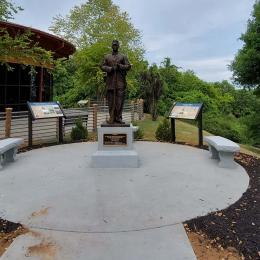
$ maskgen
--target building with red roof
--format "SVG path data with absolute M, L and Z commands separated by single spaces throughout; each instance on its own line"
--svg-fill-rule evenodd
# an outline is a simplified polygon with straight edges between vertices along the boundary
M 52 75 L 48 72 L 51 66 L 47 64 L 38 64 L 32 59 L 21 60 L 20 58 L 6 57 L 4 61 L 10 63 L 13 69 L 12 71 L 8 71 L 6 66 L 0 64 L 0 111 L 3 111 L 7 107 L 11 107 L 15 111 L 27 110 L 27 101 L 33 101 L 38 102 L 47 101 L 51 101 L 53 97 L 53 82 Z M 55 59 L 60 58 L 67 58 L 75 52 L 75 46 L 63 39 L 54 35 L 36 29 L 13 23 L 0 21 L 0 29 L 6 29 L 10 36 L 14 37 L 29 30 L 33 33 L 31 39 L 41 47 L 52 52 Z M 34 65 L 36 70 L 36 75 L 32 75 L 29 73 L 30 69 L 29 67 L 24 67 L 22 64 Z

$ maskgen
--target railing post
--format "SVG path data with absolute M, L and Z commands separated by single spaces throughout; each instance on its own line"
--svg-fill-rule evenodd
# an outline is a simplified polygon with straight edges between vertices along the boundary
M 131 101 L 131 122 L 132 122 L 136 121 L 133 119 L 135 119 L 134 114 L 135 116 L 135 102 L 133 101 Z
M 5 117 L 5 138 L 9 138 L 11 135 L 11 128 L 12 114 L 12 110 L 14 109 L 10 108 L 6 108 L 5 111 L 6 116 Z
M 32 116 L 30 110 L 28 113 L 28 144 L 29 148 L 32 148 L 33 144 L 33 129 Z
M 143 114 L 144 104 L 144 100 L 142 99 L 140 99 L 138 103 L 138 109 L 139 107 L 138 112 L 139 120 L 142 120 L 144 115 Z
M 98 113 L 98 106 L 97 104 L 93 104 L 93 131 L 96 132 L 97 130 Z
M 58 138 L 59 136 L 58 140 L 61 145 L 64 141 L 63 137 L 64 133 L 63 128 L 63 117 L 59 117 L 58 120 Z

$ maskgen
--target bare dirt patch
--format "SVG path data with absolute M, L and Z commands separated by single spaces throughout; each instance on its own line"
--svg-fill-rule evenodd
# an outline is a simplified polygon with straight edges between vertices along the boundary
M 28 230 L 21 225 L 4 220 L 0 219 L 0 258 L 9 246 L 10 246 L 14 239 L 20 235 L 24 234 L 28 232 Z
M 198 260 L 241 260 L 245 258 L 241 257 L 238 252 L 235 248 L 229 247 L 225 249 L 221 246 L 216 246 L 215 241 L 213 241 L 207 238 L 206 235 L 193 232 L 189 232 L 186 228 L 187 234 L 188 236 L 196 256 Z

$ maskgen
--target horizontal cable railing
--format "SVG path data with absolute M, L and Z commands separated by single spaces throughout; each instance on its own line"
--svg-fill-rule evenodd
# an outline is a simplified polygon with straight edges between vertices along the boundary
M 65 141 L 70 140 L 70 134 L 75 124 L 76 120 L 80 118 L 82 120 L 83 124 L 88 130 L 90 132 L 96 131 L 98 127 L 109 119 L 109 109 L 104 101 L 96 103 L 92 102 L 90 106 L 83 108 L 70 108 L 64 109 L 65 118 L 62 119 L 62 130 Z M 0 140 L 9 137 L 16 137 L 23 138 L 24 142 L 23 146 L 29 146 L 29 115 L 28 111 L 21 111 L 19 112 L 11 112 L 11 118 L 7 119 L 7 112 L 0 112 Z M 58 142 L 59 138 L 59 118 L 50 118 L 48 119 L 41 119 L 32 121 L 32 145 L 40 145 Z M 127 123 L 143 119 L 143 102 L 126 102 L 123 109 L 123 121 Z

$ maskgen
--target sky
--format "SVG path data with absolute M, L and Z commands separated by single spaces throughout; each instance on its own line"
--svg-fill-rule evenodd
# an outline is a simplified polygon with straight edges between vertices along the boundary
M 202 79 L 208 81 L 214 81 L 231 80 L 232 74 L 229 70 L 228 66 L 234 58 L 238 50 L 242 47 L 243 43 L 239 40 L 240 34 L 246 31 L 247 23 L 253 9 L 254 0 L 159 0 L 113 0 L 113 2 L 119 6 L 122 11 L 126 11 L 129 15 L 135 27 L 141 31 L 143 44 L 146 50 L 146 57 L 151 64 L 154 63 L 160 64 L 165 57 L 170 57 L 173 64 L 177 65 L 183 70 L 192 70 Z M 25 9 L 16 15 L 13 22 L 18 23 L 48 32 L 48 29 L 52 22 L 53 17 L 59 14 L 64 15 L 68 14 L 70 9 L 77 5 L 86 2 L 86 0 L 14 0 L 12 1 Z

